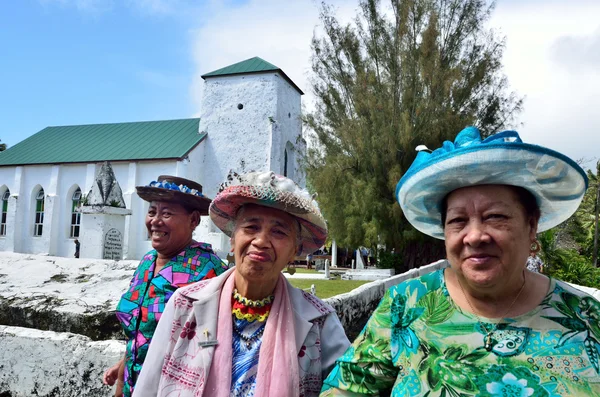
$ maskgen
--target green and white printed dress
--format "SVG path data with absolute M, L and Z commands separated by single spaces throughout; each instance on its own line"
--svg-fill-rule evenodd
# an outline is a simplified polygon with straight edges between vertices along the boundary
M 510 319 L 498 325 L 494 333 L 491 352 L 484 348 L 485 332 L 474 315 L 462 311 L 449 296 L 444 279 L 444 269 L 407 281 L 389 289 L 357 339 L 340 359 L 324 383 L 321 396 L 384 395 L 391 392 L 392 397 L 434 396 L 457 397 L 477 396 L 488 397 L 600 396 L 600 302 L 560 281 L 552 279 L 550 291 L 541 304 L 529 313 Z M 487 329 L 493 329 L 496 324 L 493 320 L 482 318 Z

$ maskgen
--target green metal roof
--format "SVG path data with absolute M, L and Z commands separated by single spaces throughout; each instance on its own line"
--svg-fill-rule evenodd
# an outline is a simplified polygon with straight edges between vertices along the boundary
M 101 124 L 48 127 L 0 153 L 0 166 L 9 166 L 35 164 L 81 163 L 107 161 L 178 159 L 182 158 L 206 137 L 206 133 L 198 134 L 200 118 L 191 119 Z
M 201 76 L 204 79 L 211 77 L 218 77 L 242 74 L 254 74 L 272 72 L 277 72 L 281 74 L 287 82 L 303 95 L 304 94 L 296 84 L 278 67 L 266 61 L 259 57 L 255 57 L 224 67 Z

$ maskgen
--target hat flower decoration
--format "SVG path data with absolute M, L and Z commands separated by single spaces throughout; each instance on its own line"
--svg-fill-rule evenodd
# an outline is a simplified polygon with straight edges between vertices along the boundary
M 150 182 L 148 185 L 136 187 L 137 194 L 144 200 L 149 202 L 156 201 L 171 201 L 180 203 L 192 210 L 196 210 L 200 211 L 202 216 L 208 214 L 208 210 L 211 200 L 204 196 L 202 192 L 202 185 L 194 181 L 185 178 L 167 175 L 160 175 L 157 180 Z
M 288 213 L 296 219 L 300 226 L 300 235 L 301 245 L 298 254 L 312 253 L 321 247 L 325 241 L 327 234 L 327 226 L 316 202 L 308 191 L 298 186 L 295 182 L 288 178 L 271 172 L 252 172 L 244 174 L 240 174 L 230 171 L 226 182 L 220 185 L 219 192 L 211 204 L 209 211 L 212 220 L 218 228 L 231 237 L 234 230 L 237 213 L 242 206 L 248 204 L 254 204 L 278 209 Z
M 417 230 L 436 238 L 443 239 L 444 233 L 441 221 L 441 208 L 444 198 L 452 191 L 462 187 L 490 184 L 512 185 L 524 188 L 533 194 L 536 199 L 542 215 L 538 225 L 538 232 L 550 229 L 568 219 L 577 209 L 588 186 L 588 179 L 582 168 L 570 158 L 553 150 L 541 146 L 524 143 L 516 131 L 503 131 L 482 140 L 478 129 L 474 127 L 467 127 L 458 134 L 454 142 L 444 141 L 441 147 L 430 152 L 423 144 L 417 147 L 418 153 L 412 164 L 397 184 L 396 197 L 407 219 Z

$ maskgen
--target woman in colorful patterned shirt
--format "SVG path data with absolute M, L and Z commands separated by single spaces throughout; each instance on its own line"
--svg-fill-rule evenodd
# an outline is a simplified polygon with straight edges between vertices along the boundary
M 444 239 L 449 267 L 402 283 L 388 290 L 359 337 L 340 359 L 324 384 L 321 396 L 373 396 L 388 393 L 392 396 L 501 397 L 517 397 L 600 396 L 600 302 L 562 282 L 525 269 L 528 256 L 540 250 L 535 233 L 554 227 L 569 218 L 577 209 L 587 187 L 586 174 L 574 161 L 552 150 L 522 142 L 514 130 L 498 133 L 482 141 L 478 129 L 471 127 L 460 132 L 454 143 L 445 141 L 442 147 L 430 153 L 422 150 L 398 184 L 396 194 L 404 214 L 415 228 L 433 237 Z
M 167 303 L 176 289 L 194 282 L 214 277 L 223 273 L 226 269 L 221 260 L 214 254 L 210 245 L 194 241 L 192 235 L 200 220 L 200 215 L 206 215 L 211 201 L 202 195 L 202 185 L 187 179 L 170 176 L 159 176 L 158 181 L 151 182 L 148 186 L 140 186 L 136 188 L 138 195 L 144 200 L 150 202 L 145 223 L 154 249 L 146 254 L 140 263 L 134 275 L 128 290 L 124 293 L 117 307 L 117 316 L 128 339 L 125 356 L 121 361 L 106 371 L 103 380 L 105 384 L 113 386 L 117 381 L 115 396 L 131 396 L 156 327 Z
M 337 359 L 350 344 L 333 309 L 317 298 L 290 285 L 280 271 L 296 257 L 315 251 L 323 245 L 327 233 L 326 224 L 316 204 L 307 192 L 301 189 L 290 179 L 267 172 L 245 174 L 232 179 L 215 198 L 210 207 L 211 220 L 225 233 L 230 236 L 236 267 L 214 279 L 200 282 L 178 290 L 169 302 L 157 329 L 135 391 L 134 397 L 162 396 L 201 397 L 257 396 L 262 397 L 303 397 L 318 396 L 323 380 Z

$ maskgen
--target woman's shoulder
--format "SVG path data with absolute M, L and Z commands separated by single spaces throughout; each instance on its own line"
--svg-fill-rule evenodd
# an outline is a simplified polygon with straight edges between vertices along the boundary
M 202 298 L 205 294 L 209 294 L 219 289 L 229 275 L 234 269 L 228 269 L 230 270 L 215 277 L 202 279 L 180 288 L 176 292 L 177 294 L 191 300 L 196 300 Z
M 571 295 L 576 296 L 580 298 L 589 298 L 594 299 L 600 301 L 600 290 L 592 288 L 574 284 L 568 283 L 558 279 L 552 279 L 552 277 L 550 281 L 554 283 L 554 288 L 552 288 L 551 294 L 564 296 L 565 295 Z
M 388 288 L 385 294 L 388 298 L 393 298 L 397 296 L 412 296 L 418 299 L 419 298 L 431 292 L 445 289 L 444 278 L 444 268 L 438 268 L 420 276 L 411 278 L 408 279 Z

